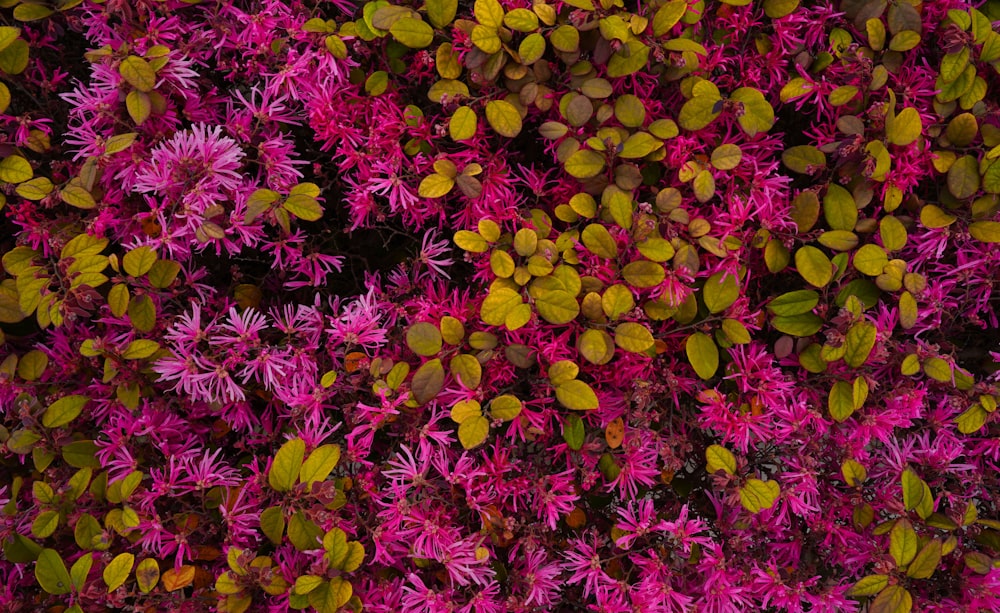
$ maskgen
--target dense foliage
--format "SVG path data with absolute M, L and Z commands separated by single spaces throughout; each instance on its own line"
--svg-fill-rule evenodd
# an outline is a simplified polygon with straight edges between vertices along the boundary
M 0 418 L 0 611 L 362 611 L 390 613 L 836 611 L 1000 611 L 1000 245 L 1000 3 L 959 0 L 224 0 L 0 0 Z

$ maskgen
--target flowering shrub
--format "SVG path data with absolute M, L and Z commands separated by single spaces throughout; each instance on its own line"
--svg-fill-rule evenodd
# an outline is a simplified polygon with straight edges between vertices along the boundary
M 963 1 L 771 0 L 372 0 L 5 0 L 0 3 L 0 254 L 0 600 L 4 611 L 286 611 L 463 612 L 983 611 L 1000 609 L 1000 246 L 1000 3 Z

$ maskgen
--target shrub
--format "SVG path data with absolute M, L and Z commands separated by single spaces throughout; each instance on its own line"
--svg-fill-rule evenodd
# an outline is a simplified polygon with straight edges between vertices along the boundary
M 0 544 L 0 600 L 7 611 L 352 611 L 477 613 L 551 611 L 959 611 L 1000 609 L 1000 445 L 997 299 L 1000 228 L 1000 4 L 961 1 L 621 0 L 232 1 L 6 0 L 0 32 L 0 253 Z

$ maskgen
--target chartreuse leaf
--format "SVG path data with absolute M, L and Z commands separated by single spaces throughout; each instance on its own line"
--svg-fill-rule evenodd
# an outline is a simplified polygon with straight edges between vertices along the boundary
M 706 458 L 707 464 L 706 469 L 709 474 L 722 470 L 731 475 L 736 475 L 737 465 L 735 456 L 727 449 L 721 445 L 713 444 L 706 449 Z
M 644 325 L 638 323 L 626 322 L 618 325 L 615 330 L 614 339 L 616 344 L 623 349 L 635 353 L 644 353 L 653 347 L 654 341 L 652 334 Z
M 918 550 L 919 539 L 909 520 L 904 518 L 896 521 L 890 532 L 890 554 L 896 563 L 897 567 L 902 568 L 906 567 L 914 558 Z
M 579 303 L 573 295 L 566 291 L 550 289 L 551 290 L 542 290 L 535 300 L 535 307 L 540 317 L 549 323 L 559 325 L 568 323 L 574 320 L 579 315 L 580 309 Z
M 389 31 L 396 40 L 406 46 L 412 49 L 422 49 L 429 46 L 433 42 L 434 34 L 433 28 L 428 24 L 418 19 L 410 17 L 402 17 L 393 22 Z
M 766 306 L 769 311 L 776 315 L 783 316 L 791 316 L 809 313 L 816 307 L 819 301 L 819 294 L 813 290 L 798 290 L 782 294 L 770 301 Z
M 567 173 L 572 176 L 579 179 L 586 179 L 594 177 L 601 173 L 605 167 L 605 157 L 597 152 L 589 149 L 580 149 L 569 156 L 564 162 L 564 167 Z
M 654 36 L 663 36 L 677 24 L 688 9 L 688 4 L 686 0 L 671 0 L 659 8 L 653 18 L 652 26 Z
M 773 126 L 775 117 L 773 109 L 759 90 L 748 87 L 741 87 L 731 93 L 731 99 L 742 103 L 743 107 L 742 113 L 737 115 L 737 121 L 745 133 L 749 136 L 753 136 L 761 132 L 766 132 Z
M 867 321 L 863 321 L 855 324 L 848 330 L 845 341 L 846 349 L 844 360 L 847 365 L 853 368 L 857 368 L 863 365 L 867 360 L 876 343 L 877 337 L 877 331 L 875 325 Z
M 70 569 L 71 580 L 74 590 L 80 592 L 84 587 L 90 571 L 93 565 L 93 554 L 87 553 L 76 560 Z
M 701 332 L 695 332 L 688 337 L 685 344 L 685 350 L 689 361 L 698 376 L 704 380 L 711 379 L 715 374 L 719 365 L 719 353 L 718 348 L 711 337 Z
M 45 592 L 54 595 L 61 595 L 69 593 L 72 588 L 72 580 L 64 562 L 58 552 L 52 549 L 43 549 L 38 555 L 35 566 L 35 577 L 39 584 Z
M 842 464 L 842 474 L 847 484 L 852 487 L 857 486 L 864 482 L 867 478 L 867 472 L 864 466 L 852 459 L 848 458 Z
M 739 285 L 735 275 L 720 272 L 713 275 L 706 280 L 703 290 L 703 298 L 706 308 L 712 313 L 718 313 L 723 311 L 733 304 L 739 296 Z
M 288 491 L 294 487 L 304 460 L 305 450 L 305 442 L 300 438 L 294 438 L 285 442 L 275 455 L 268 477 L 268 482 L 273 489 L 280 492 Z
M 858 581 L 846 594 L 851 597 L 858 597 L 871 596 L 877 594 L 883 590 L 888 584 L 889 576 L 882 574 L 876 574 L 867 576 Z
M 757 479 L 748 479 L 744 485 L 740 489 L 740 497 L 743 507 L 752 513 L 756 514 L 763 510 L 773 507 L 780 495 L 780 485 L 775 481 L 764 481 Z
M 851 193 L 841 186 L 831 183 L 823 200 L 823 211 L 825 219 L 832 230 L 852 231 L 857 223 L 858 215 L 857 205 Z
M 599 408 L 599 401 L 593 389 L 586 383 L 576 379 L 563 382 L 555 386 L 556 396 L 557 400 L 565 407 L 574 410 L 593 410 Z
M 23 157 L 16 155 L 12 155 L 0 161 L 0 181 L 13 184 L 21 183 L 30 180 L 33 175 L 33 171 L 29 162 Z
M 438 354 L 442 348 L 442 337 L 438 327 L 433 324 L 426 322 L 418 322 L 409 328 L 406 335 L 406 342 L 408 347 L 418 355 L 429 357 Z
M 584 246 L 594 254 L 607 259 L 613 259 L 617 257 L 618 253 L 617 245 L 610 233 L 603 225 L 594 223 L 587 226 L 581 233 L 581 240 Z
M 806 245 L 795 251 L 795 264 L 799 273 L 807 282 L 816 287 L 825 287 L 833 279 L 833 266 L 829 258 L 820 250 L 810 245 Z
M 682 128 L 692 131 L 700 130 L 706 127 L 721 114 L 722 100 L 717 92 L 696 95 L 684 103 L 679 113 L 677 122 Z
M 891 127 L 887 127 L 886 134 L 890 143 L 897 145 L 903 146 L 911 144 L 919 138 L 923 129 L 923 125 L 919 112 L 914 107 L 907 107 L 899 113 L 891 124 Z
M 341 453 L 340 446 L 333 444 L 327 444 L 319 447 L 310 453 L 308 457 L 303 464 L 299 472 L 299 481 L 309 487 L 315 482 L 325 480 L 336 466 L 339 461 Z
M 991 243 L 996 243 L 1000 242 L 1000 222 L 990 221 L 977 221 L 969 225 L 969 232 L 972 237 L 982 242 Z
M 470 108 L 466 106 L 460 106 L 453 114 L 449 121 L 449 133 L 452 139 L 456 141 L 460 141 L 469 139 L 475 136 L 478 126 L 478 118 L 475 112 Z
M 573 450 L 580 450 L 585 440 L 585 427 L 581 418 L 575 414 L 571 414 L 566 416 L 563 426 L 563 437 L 569 448 Z
M 582 333 L 579 339 L 578 346 L 581 355 L 588 361 L 594 364 L 599 365 L 607 364 L 613 358 L 615 350 L 615 345 L 613 340 L 609 334 L 603 330 L 589 329 Z
M 510 394 L 504 394 L 493 399 L 490 403 L 489 408 L 491 416 L 502 421 L 510 421 L 516 418 L 521 412 L 523 407 L 522 403 L 517 397 Z
M 512 104 L 504 100 L 494 100 L 487 103 L 485 110 L 487 121 L 494 130 L 502 136 L 513 138 L 521 132 L 522 128 L 522 121 L 521 116 L 517 108 Z
M 261 530 L 264 534 L 273 544 L 277 545 L 281 543 L 285 528 L 285 523 L 283 511 L 279 506 L 266 508 L 260 515 L 260 524 Z
M 905 469 L 902 474 L 901 481 L 904 505 L 905 509 L 909 511 L 915 509 L 920 503 L 923 497 L 924 491 L 924 481 L 910 469 Z
M 425 7 L 427 11 L 428 18 L 433 26 L 440 29 L 449 25 L 454 19 L 457 12 L 458 0 L 427 0 Z
M 466 449 L 471 449 L 479 446 L 485 441 L 489 433 L 489 420 L 481 415 L 469 417 L 461 422 L 458 429 L 458 438 L 462 445 Z
M 135 56 L 129 56 L 119 64 L 119 72 L 123 79 L 140 92 L 148 93 L 154 90 L 156 82 L 156 74 L 150 63 L 142 58 Z
M 127 579 L 132 570 L 134 563 L 134 555 L 130 553 L 121 553 L 114 558 L 104 569 L 102 574 L 104 581 L 108 588 L 109 593 L 115 590 L 123 584 Z
M 57 400 L 45 410 L 42 420 L 42 425 L 47 428 L 55 428 L 63 426 L 69 423 L 79 415 L 86 404 L 90 400 L 88 396 L 78 395 L 70 395 Z

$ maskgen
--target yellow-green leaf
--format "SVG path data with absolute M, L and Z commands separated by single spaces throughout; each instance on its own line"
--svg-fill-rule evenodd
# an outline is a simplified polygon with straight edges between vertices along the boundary
M 145 339 L 137 339 L 130 342 L 121 355 L 122 359 L 131 360 L 144 359 L 150 357 L 159 350 L 160 346 L 156 341 Z
M 906 510 L 913 510 L 919 505 L 923 497 L 924 491 L 924 481 L 910 469 L 906 468 L 903 472 L 901 478 L 904 506 Z
M 472 449 L 482 444 L 488 436 L 489 432 L 489 420 L 481 415 L 471 417 L 461 422 L 458 429 L 458 438 L 462 445 L 466 449 Z
M 858 271 L 870 276 L 877 276 L 883 273 L 883 271 L 889 260 L 885 250 L 878 246 L 873 244 L 866 244 L 859 249 L 854 255 L 853 264 Z
M 305 442 L 300 438 L 296 437 L 285 442 L 279 449 L 275 456 L 270 470 L 268 474 L 268 482 L 273 489 L 279 492 L 285 492 L 290 490 L 294 487 L 304 460 L 305 450 Z
M 129 56 L 119 64 L 119 72 L 123 79 L 133 87 L 141 92 L 147 93 L 153 91 L 156 84 L 156 73 L 148 61 L 136 56 Z
M 888 584 L 889 575 L 879 574 L 867 576 L 858 581 L 847 593 L 848 596 L 855 597 L 871 596 L 881 592 Z
M 899 519 L 895 523 L 890 531 L 890 554 L 896 563 L 897 567 L 902 568 L 908 565 L 914 558 L 918 550 L 919 539 L 909 520 L 905 519 Z
M 556 396 L 557 400 L 564 406 L 573 410 L 593 410 L 599 408 L 599 401 L 593 389 L 587 383 L 574 379 L 555 386 Z
M 901 52 L 910 50 L 916 47 L 920 42 L 921 38 L 920 34 L 911 30 L 906 30 L 896 33 L 889 42 L 889 49 L 893 51 Z
M 134 555 L 130 553 L 121 553 L 114 558 L 104 569 L 102 575 L 105 583 L 108 587 L 108 593 L 112 592 L 122 585 L 127 579 L 132 570 L 134 563 Z
M 635 305 L 634 298 L 631 291 L 625 286 L 621 284 L 615 284 L 608 288 L 601 297 L 601 302 L 602 310 L 609 319 L 616 320 L 622 315 L 632 310 Z
M 418 322 L 409 328 L 406 335 L 406 342 L 408 347 L 417 354 L 423 356 L 433 356 L 440 352 L 442 347 L 442 337 L 438 327 L 433 324 L 426 322 Z
M 316 201 L 315 197 L 305 194 L 292 194 L 282 203 L 281 207 L 298 218 L 307 221 L 317 221 L 323 216 L 323 210 L 320 204 Z
M 402 17 L 393 22 L 389 31 L 396 40 L 406 46 L 412 49 L 422 49 L 429 46 L 433 42 L 434 36 L 434 30 L 430 25 L 418 19 L 411 17 Z
M 575 296 L 566 291 L 558 290 L 549 290 L 541 293 L 535 300 L 535 307 L 540 317 L 553 324 L 559 325 L 568 323 L 576 318 L 579 314 L 580 308 Z
M 709 336 L 701 332 L 695 332 L 688 337 L 685 343 L 685 350 L 689 361 L 698 376 L 704 380 L 710 380 L 715 374 L 719 365 L 719 351 L 713 339 Z
M 299 472 L 299 481 L 307 486 L 307 488 L 311 488 L 314 482 L 325 480 L 336 466 L 339 461 L 341 453 L 340 447 L 335 444 L 327 444 L 319 447 L 309 454 L 308 458 L 304 462 Z
M 425 5 L 429 21 L 436 28 L 441 29 L 451 24 L 456 15 L 458 6 L 458 0 L 426 0 Z
M 679 113 L 677 121 L 682 128 L 692 131 L 702 130 L 721 114 L 721 98 L 716 94 L 708 94 L 706 95 L 697 95 L 685 102 Z
M 151 100 L 149 95 L 143 92 L 136 90 L 132 90 L 126 96 L 125 102 L 127 112 L 137 126 L 142 125 L 151 115 L 153 110 Z
M 126 273 L 134 277 L 138 277 L 145 274 L 150 270 L 157 259 L 157 254 L 150 246 L 142 246 L 131 250 L 125 254 L 122 260 L 122 264 Z
M 514 419 L 520 414 L 523 408 L 522 402 L 515 396 L 511 394 L 504 394 L 495 398 L 490 403 L 489 408 L 492 418 L 504 421 L 509 421 Z
M 66 425 L 79 416 L 83 408 L 89 400 L 89 396 L 79 395 L 68 395 L 57 400 L 48 407 L 43 415 L 42 422 L 43 426 L 47 428 L 56 428 Z
M 737 464 L 735 456 L 727 449 L 721 445 L 713 444 L 706 449 L 706 455 L 707 465 L 706 469 L 708 473 L 713 474 L 719 470 L 723 470 L 728 474 L 735 475 L 737 468 Z
M 260 527 L 262 532 L 273 544 L 277 545 L 281 543 L 283 534 L 285 529 L 285 523 L 283 511 L 280 507 L 275 506 L 265 509 L 260 515 Z
M 434 398 L 443 387 L 445 373 L 441 360 L 436 358 L 427 362 L 417 369 L 411 381 L 411 389 L 414 399 L 419 404 L 424 404 Z
M 588 329 L 581 334 L 578 345 L 580 353 L 585 359 L 594 364 L 600 365 L 607 364 L 613 357 L 615 349 L 614 342 L 608 333 L 602 330 L 592 329 Z
M 711 163 L 717 170 L 730 170 L 736 168 L 742 160 L 742 151 L 739 146 L 730 143 L 726 143 L 714 149 L 711 156 Z
M 731 93 L 731 99 L 742 103 L 743 107 L 742 114 L 737 114 L 737 121 L 745 133 L 749 136 L 753 136 L 761 132 L 766 132 L 773 126 L 775 117 L 773 109 L 759 90 L 748 87 L 741 87 Z
M 809 283 L 815 287 L 824 287 L 833 279 L 833 266 L 829 258 L 820 250 L 807 244 L 795 251 L 795 265 L 800 275 Z
M 581 241 L 587 249 L 596 255 L 608 259 L 613 259 L 617 257 L 618 251 L 616 243 L 610 233 L 603 225 L 594 223 L 587 226 L 581 233 Z
M 653 18 L 652 24 L 654 36 L 663 36 L 677 24 L 688 9 L 688 2 L 685 0 L 671 0 L 659 8 Z
M 605 157 L 599 153 L 589 149 L 580 149 L 572 154 L 565 160 L 564 165 L 566 172 L 572 176 L 579 179 L 585 179 L 595 177 L 603 171 L 605 166 Z
M 775 481 L 764 481 L 757 479 L 748 479 L 744 485 L 740 489 L 740 497 L 743 507 L 752 513 L 756 514 L 763 510 L 773 507 L 780 495 L 780 485 Z
M 876 327 L 868 321 L 863 321 L 855 324 L 848 330 L 845 341 L 846 349 L 844 360 L 847 365 L 855 368 L 859 367 L 865 363 L 875 345 L 877 338 L 877 334 Z
M 962 199 L 968 198 L 976 194 L 980 187 L 979 165 L 977 159 L 969 154 L 956 160 L 949 169 L 947 176 L 947 184 L 949 190 L 955 198 Z M 923 213 L 920 218 L 923 220 Z
M 33 176 L 33 171 L 31 165 L 25 158 L 18 155 L 12 155 L 0 161 L 0 180 L 7 183 L 16 184 L 30 180 Z
M 449 121 L 449 134 L 454 141 L 460 141 L 469 139 L 475 136 L 478 126 L 478 118 L 475 112 L 469 107 L 460 106 L 453 114 Z
M 504 325 L 506 318 L 515 308 L 523 302 L 522 296 L 516 291 L 506 288 L 496 288 L 491 291 L 482 302 L 480 308 L 480 317 L 482 321 L 488 325 L 492 325 L 497 326 Z
M 449 363 L 449 368 L 452 375 L 465 387 L 470 390 L 478 387 L 481 381 L 482 373 L 482 367 L 476 357 L 470 354 L 458 354 L 453 357 Z M 526 305 L 521 305 L 528 310 L 530 316 L 530 308 Z M 509 315 L 505 323 L 510 324 Z
M 723 311 L 733 304 L 739 296 L 739 284 L 734 274 L 716 273 L 706 280 L 703 290 L 703 300 L 710 313 L 718 313 Z
M 856 203 L 850 192 L 837 184 L 830 184 L 823 200 L 823 211 L 825 219 L 832 230 L 853 231 L 858 218 L 858 211 Z
M 949 384 L 952 380 L 952 371 L 948 362 L 938 357 L 930 357 L 923 361 L 922 367 L 926 375 L 936 381 Z
M 487 103 L 485 110 L 487 121 L 494 130 L 501 135 L 510 138 L 517 136 L 521 132 L 522 126 L 522 122 L 521 117 L 516 107 L 510 103 L 504 100 L 494 100 Z
M 23 39 L 17 38 L 0 51 L 0 70 L 8 75 L 17 75 L 23 72 L 27 68 L 29 61 L 29 44 Z
M 886 134 L 890 143 L 902 146 L 909 145 L 918 139 L 922 133 L 923 127 L 919 112 L 913 107 L 907 107 L 900 112 L 895 118 L 890 127 L 887 127 Z
M 665 280 L 665 272 L 663 266 L 655 261 L 639 261 L 631 262 L 622 268 L 622 277 L 632 286 L 636 288 L 649 288 L 658 286 Z
M 907 576 L 916 579 L 927 579 L 931 577 L 940 563 L 942 556 L 942 542 L 937 539 L 932 539 L 919 551 L 907 569 Z
M 828 401 L 828 406 L 831 417 L 838 422 L 842 422 L 852 415 L 855 410 L 854 398 L 852 385 L 843 381 L 837 381 L 833 385 L 829 394 Z
M 607 75 L 614 78 L 626 76 L 637 72 L 646 66 L 651 49 L 637 39 L 630 40 L 611 56 L 607 65 Z
M 978 221 L 969 225 L 969 232 L 971 236 L 977 240 L 988 243 L 996 243 L 1000 242 L 1000 222 L 988 221 Z
M 654 340 L 650 331 L 642 324 L 630 322 L 626 322 L 618 325 L 615 329 L 614 339 L 616 344 L 623 349 L 635 353 L 644 353 L 650 349 L 654 344 Z
M 54 595 L 63 595 L 69 593 L 72 588 L 72 581 L 64 562 L 58 552 L 52 549 L 43 549 L 38 555 L 35 565 L 35 576 L 38 583 L 45 592 Z
M 906 244 L 908 237 L 905 226 L 895 216 L 884 216 L 880 221 L 879 228 L 879 232 L 883 247 L 888 251 L 896 251 L 902 249 Z

